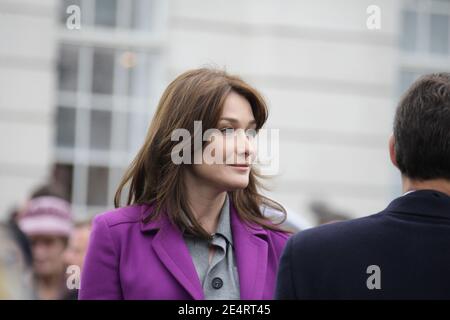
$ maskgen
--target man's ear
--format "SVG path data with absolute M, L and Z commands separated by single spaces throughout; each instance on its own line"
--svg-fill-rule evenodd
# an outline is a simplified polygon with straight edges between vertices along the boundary
M 397 159 L 396 161 L 395 143 L 395 139 L 393 135 L 394 134 L 392 134 L 389 139 L 389 149 L 390 159 L 393 165 L 398 168 Z

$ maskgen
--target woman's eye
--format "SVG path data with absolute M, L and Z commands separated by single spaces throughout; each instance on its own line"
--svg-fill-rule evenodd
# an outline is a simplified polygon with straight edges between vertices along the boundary
M 232 128 L 224 128 L 220 130 L 223 134 L 228 135 L 230 135 L 234 133 L 234 129 Z
M 255 138 L 257 134 L 257 131 L 253 129 L 250 129 L 246 130 L 246 133 L 247 137 Z

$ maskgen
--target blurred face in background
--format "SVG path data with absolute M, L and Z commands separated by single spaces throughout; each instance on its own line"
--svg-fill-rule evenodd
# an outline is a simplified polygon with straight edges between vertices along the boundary
M 76 265 L 82 268 L 88 245 L 90 232 L 91 230 L 90 225 L 86 224 L 86 225 L 79 226 L 74 229 L 69 240 L 68 245 L 64 253 L 64 261 L 67 266 Z
M 254 136 L 256 133 L 256 123 L 250 103 L 242 96 L 232 91 L 226 98 L 217 128 L 221 132 L 212 136 L 205 149 L 214 150 L 221 150 L 223 157 L 221 163 L 208 163 L 196 164 L 192 166 L 192 171 L 194 175 L 205 183 L 216 187 L 224 191 L 230 191 L 246 188 L 249 182 L 249 177 L 252 163 L 255 156 L 255 149 Z
M 68 240 L 64 237 L 55 235 L 32 235 L 30 238 L 33 255 L 33 266 L 34 272 L 37 277 L 48 277 L 63 273 L 65 272 L 65 267 L 63 258 L 63 254 Z

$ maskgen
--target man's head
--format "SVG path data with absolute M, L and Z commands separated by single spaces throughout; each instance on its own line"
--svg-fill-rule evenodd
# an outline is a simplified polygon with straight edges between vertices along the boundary
M 398 167 L 404 177 L 417 181 L 423 181 L 439 179 L 450 180 L 450 73 L 427 74 L 420 78 L 409 88 L 400 101 L 395 115 L 393 136 L 390 141 L 390 153 L 392 162 Z

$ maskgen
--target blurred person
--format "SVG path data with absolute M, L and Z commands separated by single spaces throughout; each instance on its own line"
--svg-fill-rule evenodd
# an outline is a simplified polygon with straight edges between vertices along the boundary
M 116 209 L 98 216 L 94 219 L 90 242 L 81 278 L 80 299 L 271 299 L 274 293 L 276 272 L 280 255 L 288 236 L 276 223 L 262 215 L 261 206 L 274 208 L 284 218 L 285 212 L 282 206 L 260 194 L 258 176 L 252 165 L 255 152 L 252 133 L 257 132 L 266 121 L 268 113 L 264 100 L 257 91 L 238 77 L 213 69 L 197 69 L 183 73 L 170 83 L 163 94 L 144 143 L 118 188 L 115 199 Z M 183 156 L 202 157 L 207 147 L 222 153 L 224 159 L 242 159 L 228 163 L 175 163 L 171 157 L 178 142 L 171 139 L 176 129 L 183 129 L 190 134 L 189 144 L 208 129 L 214 129 L 214 135 L 193 149 L 183 150 Z M 126 207 L 119 207 L 123 188 L 130 182 Z M 195 121 L 202 121 L 202 131 L 195 130 Z M 236 148 L 235 139 L 245 148 Z
M 9 219 L 9 224 L 14 224 L 18 226 L 18 222 L 19 218 L 27 208 L 29 201 L 35 198 L 46 196 L 56 197 L 64 200 L 69 201 L 67 195 L 63 192 L 61 188 L 53 183 L 45 183 L 34 188 L 30 194 L 15 210 L 11 212 Z
M 91 221 L 83 221 L 75 224 L 69 239 L 67 248 L 64 253 L 64 260 L 66 267 L 72 266 L 76 266 L 81 272 L 89 241 L 89 238 L 91 230 Z M 78 296 L 78 288 L 69 288 L 69 292 L 64 298 L 67 300 L 76 300 Z
M 33 257 L 33 272 L 36 295 L 38 299 L 61 299 L 66 295 L 67 289 L 65 279 L 65 266 L 63 254 L 68 242 L 68 239 L 72 230 L 72 215 L 69 203 L 61 198 L 50 196 L 40 196 L 30 200 L 22 213 L 18 216 L 18 224 L 20 228 L 29 238 L 31 245 Z
M 310 204 L 310 208 L 317 218 L 317 224 L 320 225 L 337 222 L 341 221 L 345 221 L 349 219 L 345 214 L 333 208 L 330 208 L 325 202 L 321 201 L 314 201 Z
M 20 208 L 16 208 L 10 212 L 8 220 L 6 224 L 10 230 L 20 248 L 23 253 L 25 260 L 26 264 L 30 266 L 32 265 L 32 252 L 30 243 L 27 235 L 23 233 L 18 224 L 18 217 L 20 214 Z
M 338 222 L 303 231 L 290 238 L 284 250 L 278 274 L 276 295 L 277 299 L 450 299 L 450 189 L 450 73 L 428 74 L 417 80 L 403 96 L 396 111 L 393 130 L 389 143 L 389 152 L 392 163 L 400 170 L 402 177 L 403 196 L 392 201 L 385 210 L 377 214 L 344 222 Z
M 30 196 L 30 200 L 39 197 L 46 196 L 50 196 L 60 198 L 66 201 L 69 201 L 67 193 L 64 191 L 62 187 L 55 183 L 51 182 L 46 184 L 41 185 L 34 189 Z
M 31 250 L 28 241 L 19 228 L 15 224 L 11 222 L 0 224 L 0 300 L 22 299 L 35 299 L 32 284 L 32 269 Z
M 310 223 L 303 218 L 299 213 L 288 207 L 284 207 L 286 211 L 286 218 L 280 225 L 282 228 L 292 234 L 311 227 Z M 262 207 L 261 209 L 264 215 L 270 219 L 277 221 L 281 219 L 280 211 L 274 209 L 269 207 Z

